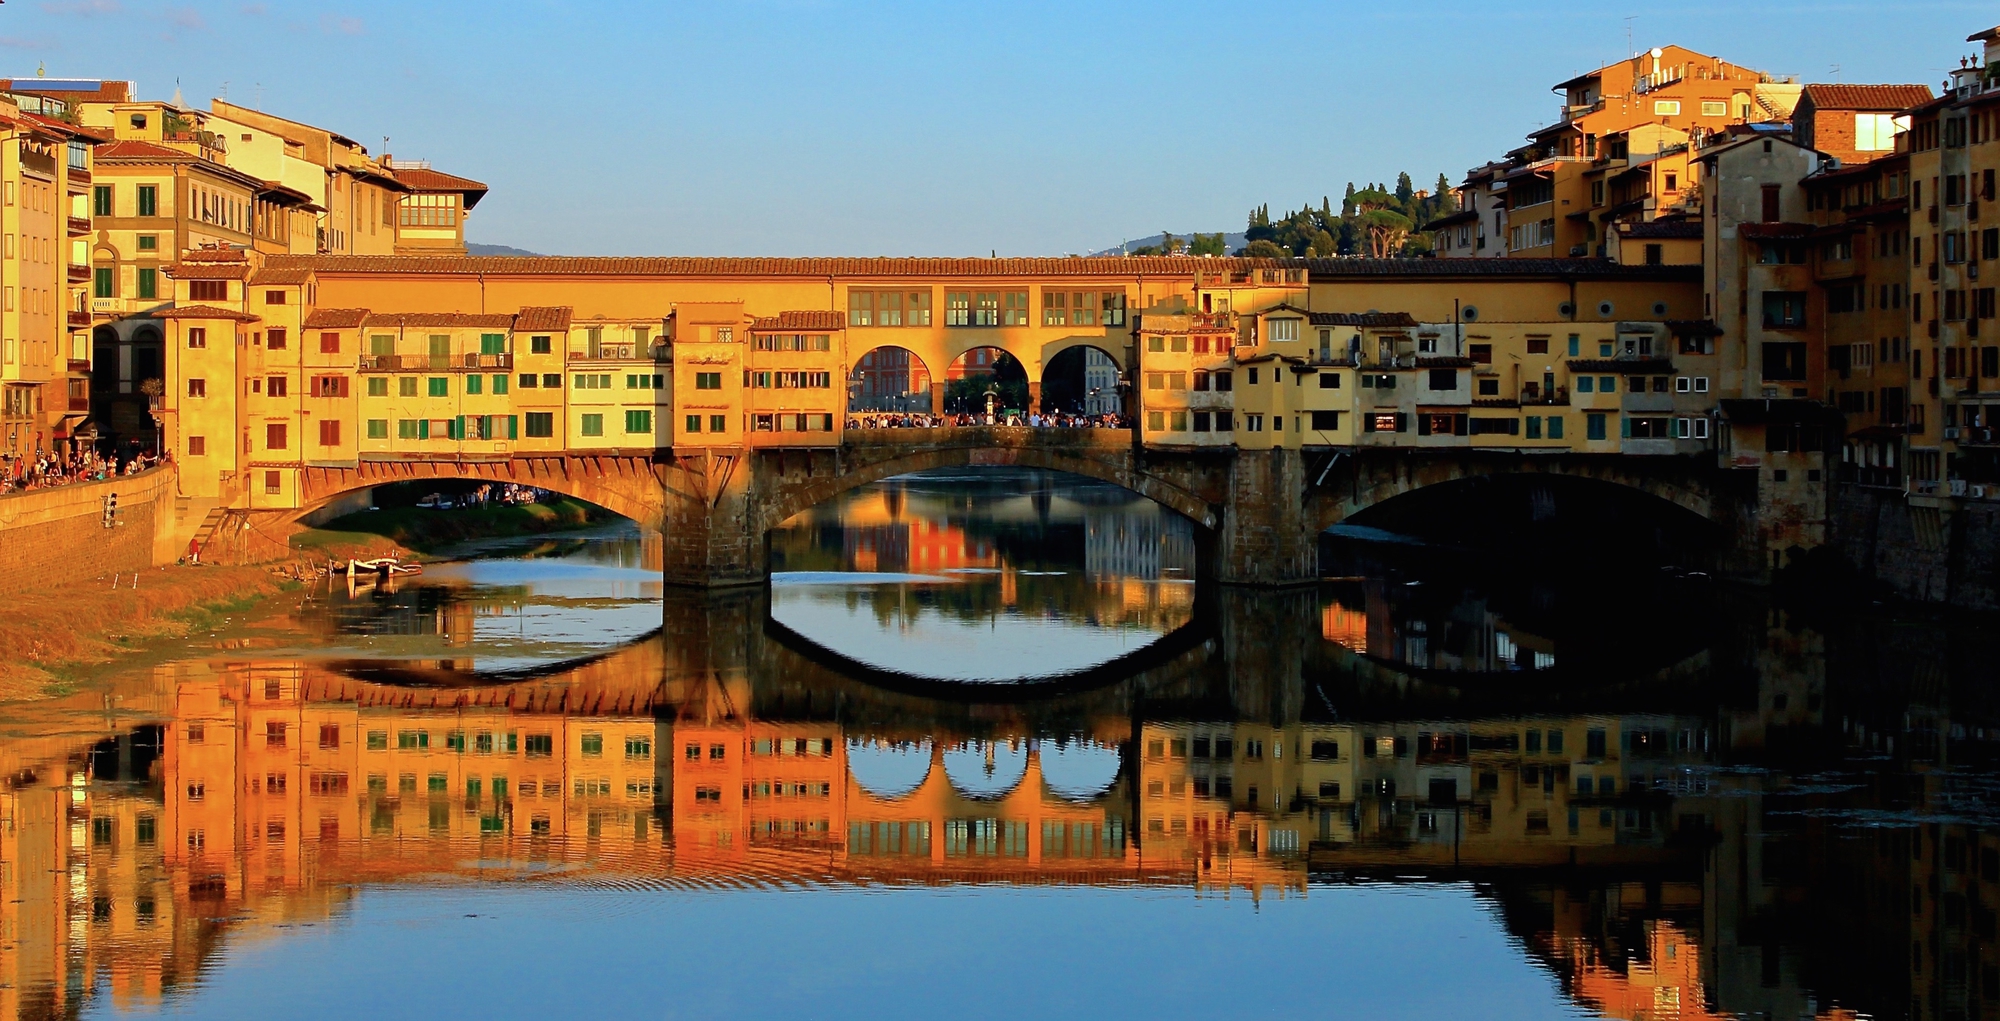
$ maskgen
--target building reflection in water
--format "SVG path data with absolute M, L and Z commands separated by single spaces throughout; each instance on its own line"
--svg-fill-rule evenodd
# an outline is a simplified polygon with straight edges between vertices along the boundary
M 1319 882 L 1470 883 L 1578 1003 L 1610 1017 L 1981 1017 L 2000 997 L 1995 938 L 2000 833 L 1984 820 L 1990 774 L 1951 763 L 1986 755 L 1999 733 L 1954 718 L 1940 667 L 1896 663 L 1898 683 L 1847 692 L 1840 716 L 1830 716 L 1825 639 L 1775 613 L 1743 634 L 1752 676 L 1690 680 L 1686 663 L 1643 681 L 1579 689 L 1439 685 L 1368 657 L 1376 631 L 1338 599 L 1224 595 L 1209 643 L 1118 684 L 1005 706 L 894 692 L 836 675 L 761 637 L 762 594 L 667 605 L 664 634 L 552 676 L 497 687 L 419 688 L 364 682 L 314 663 L 282 660 L 169 663 L 98 696 L 28 710 L 0 750 L 0 1018 L 71 1015 L 97 990 L 119 1007 L 145 1006 L 194 981 L 225 941 L 282 937 L 283 926 L 337 916 L 361 887 L 464 879 L 556 883 L 624 877 L 702 884 L 1080 884 L 1177 886 L 1215 897 L 1308 897 Z

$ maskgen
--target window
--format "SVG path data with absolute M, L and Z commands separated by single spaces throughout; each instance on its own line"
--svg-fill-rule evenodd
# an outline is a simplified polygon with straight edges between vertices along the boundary
M 1428 389 L 1434 391 L 1449 391 L 1456 390 L 1457 373 L 1456 369 L 1443 368 L 1445 369 L 1430 369 L 1428 375 Z
M 506 395 L 509 391 L 509 377 L 504 374 L 496 374 L 491 377 L 491 393 L 498 395 Z
M 137 235 L 137 249 L 140 251 L 157 251 L 158 247 L 158 236 L 150 234 Z
M 1322 389 L 1339 389 L 1341 385 L 1341 378 L 1338 372 L 1323 372 L 1318 374 L 1318 386 Z M 1198 386 L 1197 389 L 1206 389 L 1206 386 Z
M 708 431 L 712 433 L 721 433 L 727 431 L 727 416 L 718 414 L 713 414 L 708 417 Z
M 1762 201 L 1761 218 L 1765 222 L 1778 222 L 1781 218 L 1781 185 L 1763 185 L 1761 192 Z
M 199 436 L 188 436 L 187 441 L 187 455 L 192 456 L 205 456 L 205 437 Z
M 1267 321 L 1270 342 L 1294 342 L 1299 339 L 1302 321 L 1296 318 L 1275 318 Z
M 552 436 L 553 428 L 553 414 L 546 412 L 527 412 L 525 418 L 526 435 L 531 438 L 547 438 Z
M 1768 329 L 1798 329 L 1806 326 L 1806 296 L 1804 292 L 1767 291 L 1763 293 L 1764 325 Z
M 321 446 L 336 446 L 340 445 L 341 423 L 338 419 L 325 419 L 318 422 L 319 442 Z
M 266 450 L 282 450 L 287 449 L 287 425 L 283 423 L 268 423 L 266 429 Z
M 457 212 L 458 195 L 453 194 L 420 194 L 404 196 L 398 203 L 399 226 L 436 227 L 455 227 L 458 221 Z
M 1586 418 L 1586 439 L 1596 441 L 1607 439 L 1606 415 L 1602 413 L 1587 413 Z
M 693 414 L 685 415 L 684 428 L 683 432 L 692 433 L 700 433 L 702 420 L 700 415 Z
M 192 280 L 188 284 L 190 301 L 228 301 L 228 280 Z
M 417 377 L 406 376 L 397 378 L 398 388 L 398 397 L 417 397 L 419 389 Z
M 202 398 L 206 396 L 205 389 L 205 380 L 200 378 L 191 378 L 187 380 L 187 396 L 191 398 Z
M 92 190 L 92 211 L 94 216 L 107 217 L 114 215 L 113 210 L 112 188 L 108 185 L 95 185 Z
M 598 413 L 581 414 L 579 421 L 579 429 L 580 435 L 590 437 L 601 437 L 603 433 L 603 415 Z
M 1705 117 L 1726 117 L 1728 113 L 1728 105 L 1726 101 L 1710 101 L 1704 100 L 1701 106 L 1701 114 Z
M 137 215 L 143 217 L 158 216 L 157 185 L 138 185 L 137 190 Z
M 483 377 L 476 374 L 465 376 L 464 387 L 464 393 L 468 395 L 480 395 L 483 391 Z
M 652 412 L 648 410 L 626 410 L 625 415 L 625 433 L 630 434 L 650 434 L 652 430 Z
M 99 298 L 110 298 L 116 296 L 115 281 L 115 269 L 108 267 L 96 267 L 93 272 L 93 296 Z
M 144 299 L 153 299 L 157 297 L 157 269 L 149 267 L 142 267 L 137 270 L 136 279 L 138 297 Z
M 901 327 L 927 327 L 931 325 L 932 291 L 926 290 L 852 290 L 848 291 L 849 307 L 849 326 Z
M 1674 100 L 1656 100 L 1653 104 L 1653 112 L 1655 116 L 1679 116 L 1681 112 L 1681 102 Z
M 718 372 L 696 372 L 696 390 L 720 390 L 722 374 Z
M 366 437 L 371 440 L 388 438 L 388 419 L 371 419 L 366 421 Z
M 1763 380 L 1802 381 L 1806 379 L 1806 344 L 1795 342 L 1764 342 L 1762 346 L 1763 368 Z
M 449 397 L 449 377 L 430 377 L 426 379 L 428 397 Z
M 1339 429 L 1339 411 L 1313 411 L 1310 418 L 1312 429 L 1318 431 L 1330 431 Z

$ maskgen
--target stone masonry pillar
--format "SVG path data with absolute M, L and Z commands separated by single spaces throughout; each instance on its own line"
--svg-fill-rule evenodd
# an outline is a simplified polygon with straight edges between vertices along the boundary
M 1265 451 L 1243 450 L 1236 454 L 1231 468 L 1228 497 L 1217 532 L 1209 538 L 1204 565 L 1208 577 L 1223 584 L 1274 586 L 1309 584 L 1318 580 L 1317 536 L 1302 505 L 1306 479 L 1305 461 L 1297 450 L 1274 449 Z
M 766 579 L 767 563 L 764 537 L 756 526 L 759 519 L 751 505 L 752 459 L 746 458 L 725 473 L 719 465 L 711 462 L 705 485 L 692 487 L 692 495 L 667 502 L 662 531 L 662 577 L 666 584 L 707 588 L 760 584 Z

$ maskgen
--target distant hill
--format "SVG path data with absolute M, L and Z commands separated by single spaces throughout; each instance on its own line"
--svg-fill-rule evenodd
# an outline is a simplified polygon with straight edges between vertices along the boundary
M 1165 234 L 1157 234 L 1146 237 L 1130 240 L 1119 246 L 1114 246 L 1088 254 L 1099 256 L 1117 255 L 1130 252 L 1146 246 L 1160 246 L 1164 240 Z M 1225 232 L 1224 243 L 1228 251 L 1235 252 L 1247 244 L 1245 232 Z M 1174 233 L 1174 236 L 1185 243 L 1195 232 Z M 1199 232 L 1206 234 L 1215 232 Z
M 505 245 L 483 244 L 468 242 L 466 246 L 468 255 L 483 256 L 516 256 L 520 257 L 537 256 L 541 254 Z

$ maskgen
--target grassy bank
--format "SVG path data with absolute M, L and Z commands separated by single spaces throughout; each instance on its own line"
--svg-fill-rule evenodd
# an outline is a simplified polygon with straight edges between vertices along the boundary
M 171 567 L 138 572 L 120 576 L 116 589 L 109 578 L 55 587 L 0 604 L 0 646 L 10 653 L 0 660 L 0 701 L 66 694 L 90 670 L 158 642 L 211 631 L 228 621 L 242 619 L 269 596 L 299 587 L 300 583 L 285 576 L 284 567 Z
M 494 505 L 443 511 L 412 507 L 388 507 L 348 515 L 296 534 L 291 541 L 294 548 L 326 554 L 348 549 L 381 550 L 383 540 L 403 549 L 425 554 L 470 539 L 522 536 L 582 528 L 612 520 L 609 512 L 580 501 L 561 499 L 554 502 L 513 505 Z

